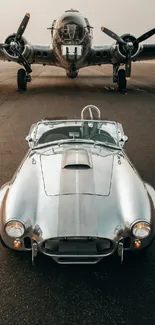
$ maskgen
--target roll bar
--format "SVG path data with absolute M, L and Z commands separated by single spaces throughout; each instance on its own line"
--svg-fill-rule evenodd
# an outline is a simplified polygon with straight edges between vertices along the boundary
M 101 113 L 100 110 L 97 106 L 93 105 L 88 105 L 84 107 L 81 112 L 81 120 L 85 119 L 84 118 L 84 113 L 85 111 L 89 111 L 90 119 L 93 120 L 93 110 L 96 111 L 98 116 L 97 116 L 100 121 L 101 117 Z

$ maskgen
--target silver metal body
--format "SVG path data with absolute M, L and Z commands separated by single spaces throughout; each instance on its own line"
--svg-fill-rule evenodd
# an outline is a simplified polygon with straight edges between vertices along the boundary
M 145 239 L 141 240 L 141 249 L 147 246 L 153 239 L 155 232 L 155 191 L 151 186 L 143 182 L 124 151 L 123 147 L 127 138 L 124 134 L 122 124 L 111 121 L 100 120 L 100 111 L 96 107 L 97 119 L 93 120 L 92 106 L 82 110 L 82 120 L 44 120 L 32 125 L 27 138 L 29 149 L 25 157 L 11 180 L 0 189 L 0 234 L 3 242 L 9 247 L 13 249 L 13 243 L 16 238 L 10 238 L 5 231 L 5 224 L 10 220 L 22 221 L 26 231 L 20 239 L 22 243 L 20 250 L 27 251 L 32 251 L 32 261 L 39 251 L 50 256 L 59 263 L 96 263 L 103 258 L 116 252 L 123 258 L 123 251 L 128 250 L 135 250 L 134 243 L 135 239 L 131 232 L 132 225 L 138 221 L 147 221 L 152 227 L 150 235 Z M 89 119 L 83 119 L 87 110 L 89 111 Z M 27 248 L 26 239 L 30 240 L 31 245 Z

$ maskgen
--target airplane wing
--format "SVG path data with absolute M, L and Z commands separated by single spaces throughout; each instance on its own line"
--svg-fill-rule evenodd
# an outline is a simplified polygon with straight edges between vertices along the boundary
M 28 12 L 24 17 L 17 31 L 17 32 L 12 34 L 7 37 L 4 43 L 0 43 L 0 60 L 8 61 L 12 61 L 20 64 L 23 65 L 28 74 L 32 72 L 31 68 L 31 64 L 35 64 L 34 63 L 46 65 L 46 64 L 57 65 L 56 62 L 56 58 L 50 45 L 33 45 L 28 42 L 23 35 L 24 32 L 26 28 L 30 18 L 30 14 Z
M 23 55 L 26 60 L 28 64 L 40 64 L 44 65 L 48 64 L 53 65 L 57 65 L 56 57 L 55 56 L 52 47 L 51 49 L 51 45 L 35 45 L 27 44 L 25 47 L 25 51 L 24 55 Z M 18 54 L 16 55 L 12 55 L 11 52 L 6 49 L 0 49 L 0 61 L 10 61 L 24 65 L 23 62 L 23 57 L 19 56 Z
M 118 35 L 109 29 L 105 27 L 101 27 L 101 31 L 103 32 L 114 40 L 115 40 L 115 44 L 108 46 L 103 46 L 95 47 L 95 46 L 91 49 L 89 54 L 87 58 L 87 65 L 93 65 L 108 64 L 106 63 L 112 64 L 118 66 L 125 63 L 125 72 L 126 78 L 129 78 L 131 74 L 131 66 L 132 62 L 138 61 L 145 60 L 155 59 L 155 44 L 140 44 L 155 34 L 155 28 L 152 29 L 146 32 L 137 38 L 130 34 L 125 34 L 121 36 Z
M 107 64 L 125 64 L 127 60 L 124 54 L 125 54 L 124 52 L 122 57 L 120 52 L 119 54 L 119 49 L 117 46 L 111 45 L 96 45 L 98 46 L 93 46 L 88 55 L 85 62 L 85 66 L 89 66 Z M 131 56 L 131 62 L 153 60 L 155 59 L 155 44 L 144 44 L 138 49 L 136 55 Z
M 140 52 L 136 58 L 136 61 L 154 60 L 155 58 L 155 44 L 144 44 L 142 47 L 142 48 Z
M 52 45 L 31 45 L 30 50 L 30 54 L 28 60 L 30 63 L 31 64 L 38 64 L 49 65 L 47 64 L 53 65 L 57 65 L 57 61 L 53 50 L 51 46 Z
M 98 45 L 96 46 L 94 45 L 89 52 L 86 58 L 85 63 L 86 63 L 85 66 L 99 65 L 106 64 L 110 64 L 112 63 L 113 55 L 112 46 L 110 45 Z

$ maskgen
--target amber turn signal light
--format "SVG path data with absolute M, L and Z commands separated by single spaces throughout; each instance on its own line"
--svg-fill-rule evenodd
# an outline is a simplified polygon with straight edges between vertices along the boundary
M 141 241 L 139 240 L 135 240 L 134 243 L 135 248 L 140 248 L 141 244 Z
M 18 249 L 22 246 L 22 242 L 20 240 L 16 239 L 13 243 L 14 248 Z

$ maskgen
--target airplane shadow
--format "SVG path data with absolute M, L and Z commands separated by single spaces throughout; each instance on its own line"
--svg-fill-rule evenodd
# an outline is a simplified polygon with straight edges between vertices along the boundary
M 115 85 L 107 84 L 102 85 L 100 84 L 88 85 L 90 84 L 84 84 L 78 83 L 80 84 L 65 84 L 45 85 L 38 85 L 30 86 L 26 92 L 22 91 L 18 93 L 28 97 L 34 95 L 32 96 L 37 95 L 37 96 L 45 94 L 52 94 L 56 96 L 57 95 L 60 97 L 68 96 L 70 97 L 74 97 L 80 93 L 80 95 L 86 95 L 86 93 L 89 93 L 89 96 L 95 96 L 93 95 L 101 96 L 109 93 L 112 94 L 124 95 L 125 94 L 134 93 L 134 89 L 130 88 L 124 93 L 120 93 Z
M 98 79 L 102 79 L 103 82 L 103 79 L 112 79 L 112 77 L 107 75 L 101 75 L 101 73 L 99 74 L 93 75 L 87 74 L 89 75 L 84 74 L 86 75 L 80 75 L 79 77 L 75 78 L 69 78 L 65 76 L 67 75 L 59 75 L 55 74 L 51 75 L 41 75 L 38 77 L 34 75 L 33 77 L 40 79 L 51 79 L 52 81 L 53 77 L 55 79 L 64 79 L 68 81 L 68 80 L 73 81 L 71 82 L 77 81 L 81 79 L 87 79 L 87 81 L 93 79 L 93 80 Z
M 73 96 L 74 98 L 76 92 L 88 92 L 93 95 L 95 94 L 99 95 L 106 94 L 115 95 L 116 93 L 120 95 L 124 94 L 126 95 L 133 94 L 140 95 L 145 92 L 146 93 L 150 93 L 155 94 L 155 87 L 152 87 L 148 85 L 134 85 L 129 84 L 127 89 L 125 93 L 124 92 L 122 93 L 118 91 L 117 86 L 116 84 L 113 84 L 109 82 L 101 84 L 101 82 L 95 83 L 90 81 L 90 85 L 88 81 L 88 83 L 80 83 L 82 82 L 77 83 L 73 82 L 74 83 L 57 83 L 49 85 L 36 85 L 28 87 L 28 91 L 24 93 L 28 96 L 33 95 L 53 93 L 56 95 L 62 96 L 66 95 Z M 87 77 L 86 80 L 87 82 Z

